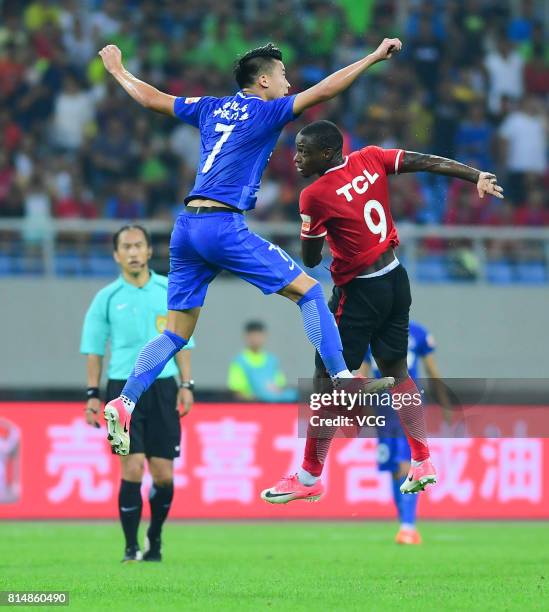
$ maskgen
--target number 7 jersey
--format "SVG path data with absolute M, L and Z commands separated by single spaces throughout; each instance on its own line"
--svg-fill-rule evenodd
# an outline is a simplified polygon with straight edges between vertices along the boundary
M 398 174 L 405 152 L 400 149 L 383 149 L 372 145 L 347 155 L 343 164 L 330 169 L 322 176 L 302 191 L 300 197 L 301 239 L 308 240 L 326 237 L 333 256 L 331 272 L 335 284 L 339 286 L 345 285 L 378 259 L 380 255 L 390 248 L 398 246 L 399 240 L 390 210 L 387 174 Z
M 200 160 L 195 183 L 191 192 L 185 199 L 185 204 L 194 198 L 212 199 L 242 210 L 254 209 L 262 176 L 283 127 L 295 118 L 293 111 L 294 96 L 266 101 L 256 96 L 247 96 L 239 91 L 236 95 L 220 98 L 210 96 L 198 98 L 176 98 L 174 104 L 174 114 L 183 121 L 199 129 L 201 137 Z

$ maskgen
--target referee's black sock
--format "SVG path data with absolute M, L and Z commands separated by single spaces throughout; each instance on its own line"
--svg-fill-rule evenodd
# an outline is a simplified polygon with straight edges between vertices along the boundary
M 133 482 L 122 479 L 119 491 L 118 503 L 119 505 L 119 514 L 126 541 L 126 547 L 138 546 L 137 536 L 142 510 L 141 483 L 137 482 Z
M 167 485 L 161 486 L 154 484 L 151 488 L 149 498 L 151 514 L 151 522 L 147 534 L 151 543 L 160 537 L 162 526 L 166 519 L 170 509 L 174 493 L 173 481 Z

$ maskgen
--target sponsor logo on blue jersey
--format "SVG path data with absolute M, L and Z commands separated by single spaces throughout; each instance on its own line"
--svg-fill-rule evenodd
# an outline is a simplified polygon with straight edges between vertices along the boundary
M 295 117 L 293 110 L 294 96 L 266 101 L 256 96 L 247 96 L 239 92 L 233 96 L 218 98 L 209 96 L 197 98 L 176 98 L 174 112 L 181 120 L 198 128 L 201 135 L 200 160 L 195 183 L 185 202 L 198 197 L 216 200 L 242 210 L 254 209 L 263 172 L 269 160 L 283 127 Z

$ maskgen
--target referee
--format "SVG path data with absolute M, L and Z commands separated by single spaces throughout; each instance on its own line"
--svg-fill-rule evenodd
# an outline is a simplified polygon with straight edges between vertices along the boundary
M 182 349 L 166 366 L 156 381 L 142 397 L 137 405 L 132 417 L 130 432 L 130 450 L 128 456 L 121 456 L 121 480 L 118 499 L 120 519 L 126 544 L 123 562 L 142 561 L 161 561 L 161 528 L 168 514 L 173 497 L 173 459 L 179 456 L 181 431 L 179 417 L 186 415 L 192 407 L 194 383 L 191 379 L 190 351 Z M 87 395 L 86 420 L 89 425 L 99 427 L 98 418 L 100 408 L 99 387 L 106 346 L 109 339 L 111 356 L 109 364 L 106 402 L 118 397 L 142 347 L 165 328 L 167 309 L 167 278 L 156 274 L 148 268 L 152 253 L 151 240 L 147 230 L 138 225 L 126 225 L 113 236 L 113 256 L 121 271 L 120 277 L 97 293 L 87 311 L 83 327 L 80 352 L 87 355 Z M 142 555 L 137 538 L 142 509 L 141 487 L 146 457 L 153 482 L 149 496 L 151 519 Z M 192 337 L 184 349 L 194 348 Z M 177 374 L 182 382 L 178 387 L 175 378 Z

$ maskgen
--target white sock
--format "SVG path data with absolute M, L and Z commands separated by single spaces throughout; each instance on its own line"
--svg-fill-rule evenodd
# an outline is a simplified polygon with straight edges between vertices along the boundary
M 314 476 L 307 471 L 302 468 L 299 468 L 298 473 L 298 478 L 299 482 L 305 486 L 313 486 L 317 481 L 320 477 Z
M 135 402 L 134 402 L 125 396 L 121 394 L 120 398 L 122 401 L 127 412 L 127 413 L 131 415 L 135 407 Z
M 412 459 L 411 463 L 412 467 L 417 467 L 421 465 L 424 461 L 425 460 L 419 461 L 417 461 Z
M 331 378 L 354 378 L 353 374 L 347 369 L 338 373 L 334 376 Z
M 416 529 L 415 525 L 407 523 L 401 523 L 400 527 L 401 529 L 415 531 Z

